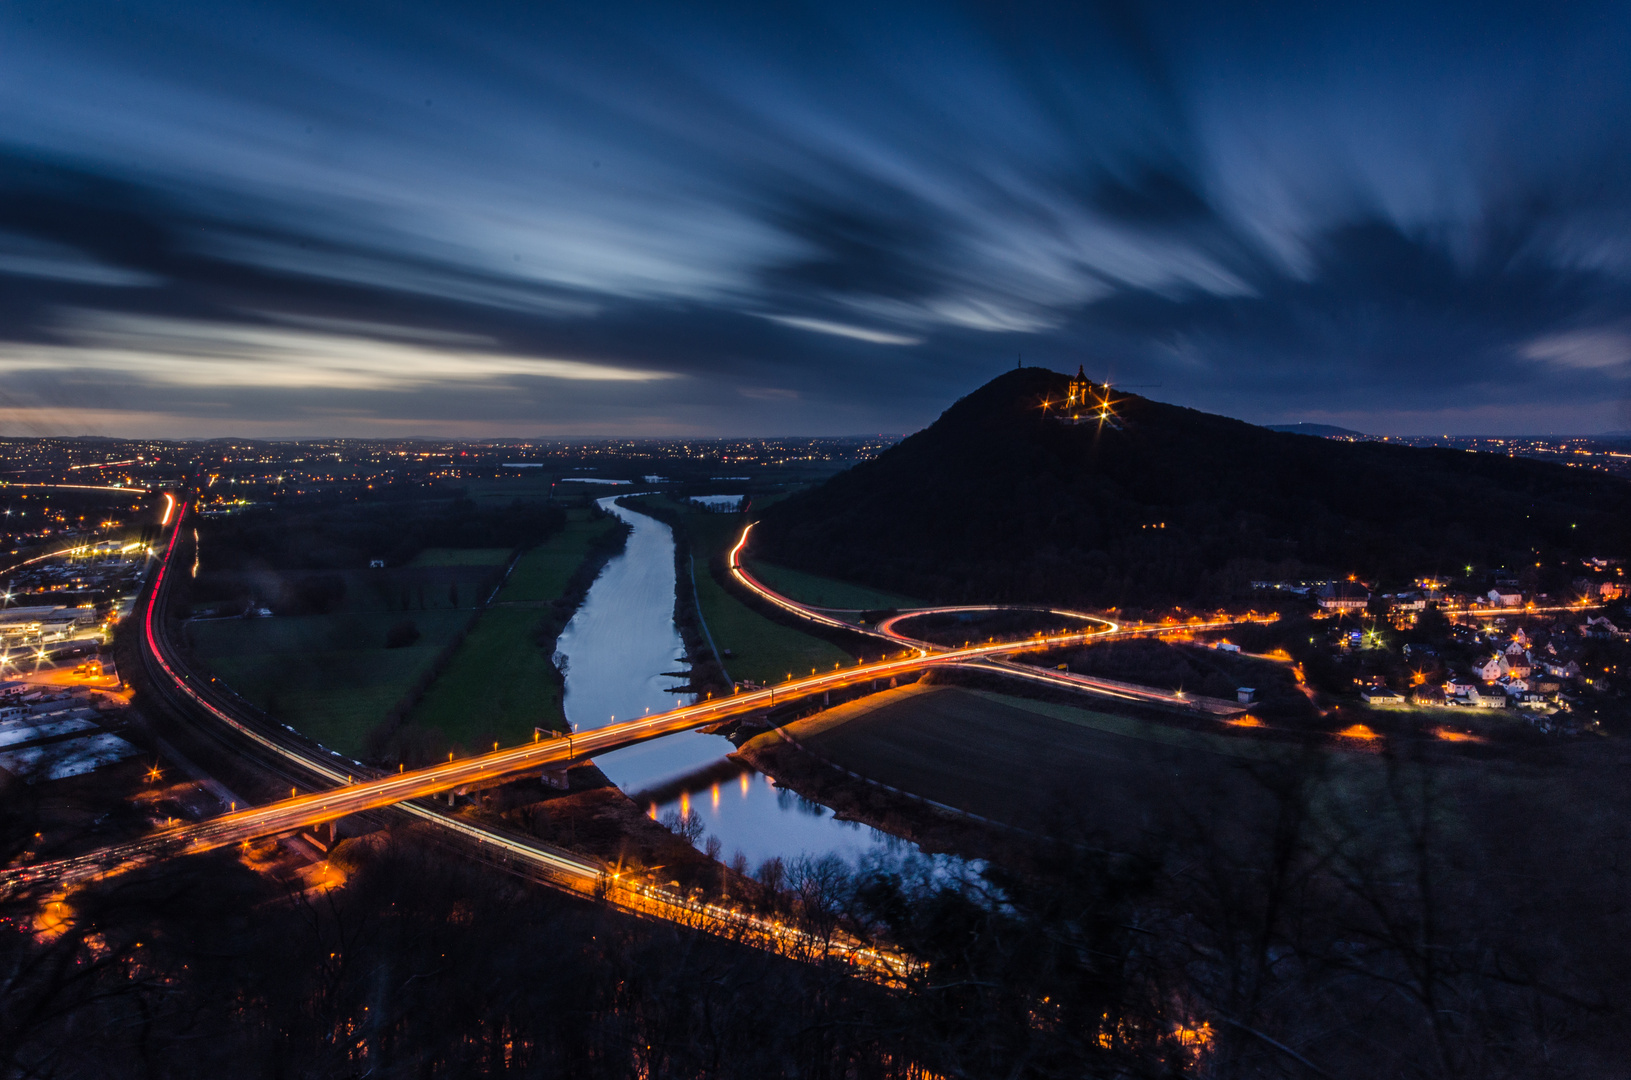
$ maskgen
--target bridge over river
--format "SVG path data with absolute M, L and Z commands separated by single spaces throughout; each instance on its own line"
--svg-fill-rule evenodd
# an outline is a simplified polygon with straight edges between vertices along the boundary
M 59 891 L 159 860 L 235 846 L 391 806 L 452 833 L 509 864 L 525 864 L 539 879 L 580 894 L 595 894 L 642 912 L 693 923 L 711 916 L 703 905 L 643 884 L 623 883 L 602 864 L 517 834 L 460 819 L 429 803 L 435 794 L 492 785 L 526 774 L 551 769 L 678 732 L 711 726 L 783 704 L 862 685 L 883 686 L 938 666 L 981 665 L 996 673 L 1054 683 L 1084 692 L 1121 699 L 1192 705 L 1183 695 L 1081 677 L 1010 662 L 1015 654 L 1128 636 L 1224 626 L 1228 621 L 1181 626 L 1125 626 L 1089 613 L 1044 608 L 1084 627 L 1009 641 L 944 648 L 902 637 L 893 624 L 913 614 L 1009 610 L 1001 607 L 932 608 L 906 613 L 873 630 L 777 594 L 752 577 L 741 562 L 751 524 L 730 553 L 730 572 L 742 586 L 769 603 L 811 622 L 875 637 L 901 649 L 898 655 L 790 680 L 777 686 L 697 702 L 657 714 L 413 770 L 387 774 L 343 759 L 259 717 L 246 705 L 188 667 L 168 641 L 165 613 L 166 585 L 187 505 L 174 514 L 172 536 L 139 610 L 143 664 L 172 699 L 235 735 L 246 750 L 287 763 L 311 790 L 300 794 L 298 778 L 290 798 L 193 823 L 157 830 L 139 839 L 67 859 L 13 867 L 0 874 L 0 888 L 44 885 Z

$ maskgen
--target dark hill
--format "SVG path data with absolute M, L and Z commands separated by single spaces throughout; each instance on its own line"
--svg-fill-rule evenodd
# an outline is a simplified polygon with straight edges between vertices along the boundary
M 1266 425 L 1267 430 L 1322 437 L 1366 437 L 1364 433 L 1332 425 L 1302 422 L 1302 423 L 1275 425 Z
M 1564 466 L 1496 455 L 1308 438 L 1131 395 L 1119 396 L 1120 426 L 1068 425 L 1045 417 L 1040 402 L 1064 395 L 1067 377 L 1035 367 L 1007 373 L 954 404 L 932 425 L 862 465 L 767 509 L 755 534 L 756 555 L 812 571 L 942 601 L 1036 601 L 1121 606 L 1218 601 L 1246 596 L 1251 578 L 1350 574 L 1391 579 L 1459 570 L 1464 564 L 1520 568 L 1568 554 L 1622 553 L 1631 548 L 1631 483 Z

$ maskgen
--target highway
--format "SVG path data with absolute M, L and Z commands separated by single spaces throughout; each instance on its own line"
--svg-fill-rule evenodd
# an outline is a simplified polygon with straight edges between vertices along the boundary
M 714 699 L 587 732 L 548 739 L 396 774 L 364 778 L 358 765 L 349 773 L 317 756 L 299 755 L 299 762 L 337 786 L 203 821 L 160 830 L 138 840 L 73 859 L 27 867 L 5 875 L 19 882 L 50 880 L 68 884 L 105 874 L 112 866 L 135 866 L 158 859 L 218 849 L 451 790 L 485 786 L 532 771 L 572 762 L 685 730 L 702 727 L 812 695 L 915 674 L 930 666 L 959 663 L 1031 649 L 1081 643 L 1104 631 L 1095 628 L 1021 643 L 991 643 L 930 653 L 915 648 L 899 658 L 834 669 L 765 689 Z M 189 678 L 176 672 L 160 647 L 154 628 L 155 606 L 149 604 L 142 633 L 149 650 L 166 676 L 213 716 L 263 748 L 279 754 L 289 754 L 288 745 L 239 720 L 196 693 Z M 161 589 L 168 569 L 168 552 L 154 589 Z M 424 812 L 439 824 L 448 820 L 433 811 Z
M 1098 616 L 1070 610 L 1021 605 L 942 606 L 902 610 L 884 620 L 872 629 L 832 616 L 828 610 L 801 604 L 770 589 L 751 576 L 742 563 L 742 555 L 747 546 L 754 523 L 748 523 L 729 553 L 727 561 L 728 569 L 737 583 L 760 599 L 805 621 L 857 633 L 898 644 L 904 643 L 923 651 L 936 651 L 938 647 L 896 633 L 893 628 L 898 621 L 926 615 L 1019 610 L 1046 613 L 1099 625 L 1103 628 L 1099 633 L 1118 631 L 1117 624 Z
M 24 483 L 12 481 L 0 481 L 0 488 L 15 488 L 112 492 L 123 495 L 128 494 L 145 495 L 151 493 L 150 489 L 118 485 L 86 485 L 59 483 Z
M 752 527 L 749 523 L 729 553 L 728 567 L 735 581 L 761 599 L 797 617 L 824 626 L 839 627 L 916 649 L 926 665 L 937 662 L 969 667 L 1114 699 L 1197 709 L 1219 715 L 1234 715 L 1247 711 L 1239 704 L 1186 695 L 1182 690 L 1169 692 L 1112 680 L 1042 668 L 1012 661 L 1011 654 L 1088 640 L 1101 641 L 1134 636 L 1224 628 L 1242 621 L 1237 619 L 1182 624 L 1122 626 L 1102 617 L 1068 609 L 1025 605 L 973 605 L 928 607 L 902 610 L 883 619 L 870 629 L 835 618 L 829 611 L 795 602 L 756 581 L 741 563 Z M 896 628 L 900 622 L 925 616 L 999 612 L 1024 611 L 1099 625 L 1100 630 L 1044 636 L 1024 641 L 955 649 L 908 637 Z
M 46 884 L 58 890 L 164 859 L 240 845 L 344 817 L 391 807 L 447 831 L 486 858 L 576 894 L 599 896 L 627 909 L 781 947 L 796 943 L 796 931 L 755 916 L 688 899 L 644 883 L 623 881 L 598 862 L 504 831 L 452 816 L 417 800 L 443 792 L 487 786 L 522 775 L 827 692 L 892 680 L 938 666 L 990 665 L 987 670 L 1069 686 L 1123 699 L 1184 703 L 1180 696 L 1008 663 L 1012 654 L 1127 635 L 1221 626 L 1230 623 L 1124 628 L 1102 617 L 1056 609 L 1038 609 L 1087 623 L 1086 628 L 1012 641 L 943 648 L 850 624 L 773 592 L 754 579 L 740 563 L 751 525 L 730 552 L 730 570 L 738 582 L 761 598 L 804 619 L 906 646 L 899 655 L 794 679 L 777 686 L 704 701 L 586 732 L 551 738 L 396 774 L 384 774 L 345 760 L 293 734 L 270 728 L 207 679 L 199 678 L 182 666 L 165 637 L 165 583 L 188 506 L 165 507 L 175 524 L 142 610 L 142 656 L 165 691 L 246 740 L 258 757 L 286 767 L 281 775 L 321 789 L 203 821 L 158 830 L 139 839 L 68 859 L 15 867 L 0 874 L 0 886 Z M 857 946 L 847 946 L 856 961 L 897 969 L 897 962 Z M 987 606 L 972 608 L 934 608 L 906 614 L 1009 609 Z
M 909 609 L 899 612 L 880 621 L 876 627 L 877 632 L 894 640 L 930 648 L 938 648 L 925 642 L 912 638 L 895 629 L 900 622 L 927 616 L 972 614 L 994 612 L 1028 612 L 1053 615 L 1068 619 L 1104 623 L 1110 633 L 1115 633 L 1119 627 L 1100 618 L 1076 611 L 1037 606 L 1009 605 L 963 605 Z
M 772 917 L 681 894 L 612 869 L 593 860 L 490 824 L 469 821 L 426 805 L 400 801 L 421 790 L 438 791 L 478 777 L 508 775 L 513 771 L 490 760 L 472 771 L 470 760 L 392 777 L 353 763 L 348 773 L 341 757 L 285 728 L 269 725 L 208 678 L 188 672 L 167 641 L 164 584 L 188 506 L 166 499 L 165 518 L 176 522 L 141 609 L 141 661 L 149 669 L 153 691 L 177 713 L 207 720 L 214 728 L 206 733 L 238 738 L 229 748 L 264 772 L 299 786 L 326 785 L 321 791 L 198 823 L 158 830 L 138 840 L 65 860 L 14 867 L 0 873 L 0 893 L 42 884 L 58 899 L 79 885 L 172 857 L 231 846 L 381 805 L 432 826 L 469 856 L 561 891 L 599 900 L 638 915 L 674 922 L 795 958 L 834 957 L 853 965 L 859 975 L 886 982 L 898 981 L 912 963 L 904 956 L 843 937 L 817 939 Z M 557 761 L 589 752 L 577 737 L 534 745 L 536 762 Z M 356 782 L 365 775 L 372 787 Z

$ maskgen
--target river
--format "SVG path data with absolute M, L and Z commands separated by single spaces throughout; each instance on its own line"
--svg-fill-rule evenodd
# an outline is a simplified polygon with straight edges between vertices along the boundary
M 557 657 L 565 672 L 564 711 L 576 730 L 586 730 L 651 712 L 661 712 L 690 700 L 672 691 L 683 684 L 684 646 L 673 619 L 676 578 L 672 532 L 665 523 L 616 505 L 615 495 L 597 503 L 633 527 L 624 551 L 609 561 L 558 640 Z M 729 863 L 739 851 L 752 868 L 773 857 L 838 855 L 853 863 L 911 845 L 869 827 L 836 820 L 831 810 L 778 787 L 767 776 L 725 758 L 734 746 L 720 736 L 687 731 L 596 758 L 597 766 L 624 791 L 657 814 L 696 812 L 707 834 L 720 840 L 720 857 Z

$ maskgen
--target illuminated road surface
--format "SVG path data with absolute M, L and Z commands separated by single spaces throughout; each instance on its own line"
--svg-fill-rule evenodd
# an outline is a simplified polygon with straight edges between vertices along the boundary
M 999 661 L 1016 653 L 1071 645 L 1105 637 L 1229 625 L 1225 623 L 1124 629 L 1108 620 L 1078 612 L 1054 612 L 1094 624 L 1090 629 L 940 650 L 918 642 L 899 657 L 812 674 L 780 685 L 695 704 L 578 734 L 557 737 L 394 775 L 361 778 L 316 755 L 279 741 L 229 715 L 199 694 L 166 657 L 154 625 L 154 612 L 175 547 L 173 532 L 144 614 L 143 643 L 172 684 L 215 718 L 270 751 L 330 780 L 335 787 L 196 823 L 162 829 L 137 840 L 75 858 L 14 868 L 0 876 L 8 886 L 46 882 L 65 890 L 86 881 L 167 858 L 238 845 L 390 805 L 490 848 L 496 854 L 533 865 L 556 883 L 579 892 L 601 896 L 632 910 L 694 925 L 727 919 L 732 933 L 800 941 L 799 931 L 705 902 L 692 901 L 646 885 L 622 882 L 597 862 L 522 842 L 410 801 L 443 792 L 488 786 L 518 775 L 587 758 L 650 739 L 700 727 L 825 692 L 917 674 L 927 668 Z M 1184 697 L 1001 662 L 990 669 L 1127 699 L 1183 704 Z M 731 573 L 756 595 L 803 618 L 901 644 L 900 638 L 852 626 L 770 591 L 745 572 L 738 559 L 749 533 L 746 529 L 730 556 Z M 860 946 L 839 948 L 858 963 L 874 963 L 896 971 L 897 963 Z M 173 515 L 178 533 L 188 508 L 182 503 Z M 918 614 L 968 609 L 926 609 Z
M 12 488 L 114 492 L 121 494 L 147 495 L 151 493 L 150 489 L 131 486 L 107 485 L 56 484 L 48 483 L 25 483 L 9 481 L 0 481 L 0 487 Z
M 764 600 L 803 619 L 828 626 L 844 628 L 898 644 L 907 644 L 935 662 L 955 664 L 1127 701 L 1155 703 L 1231 714 L 1246 711 L 1229 703 L 1195 699 L 1181 691 L 1168 692 L 1117 681 L 1040 668 L 1010 660 L 1011 654 L 1093 639 L 1099 641 L 1120 637 L 1225 628 L 1242 620 L 1233 619 L 1184 624 L 1124 627 L 1098 616 L 1075 610 L 1023 605 L 967 605 L 906 609 L 883 620 L 870 630 L 832 617 L 826 611 L 798 603 L 758 583 L 740 563 L 753 525 L 749 524 L 729 553 L 728 568 L 737 582 Z M 1036 637 L 1029 640 L 958 649 L 941 646 L 909 637 L 895 629 L 898 623 L 921 616 L 1026 611 L 1101 625 L 1103 629 Z M 980 653 L 970 660 L 970 652 Z
M 513 750 L 359 784 L 323 756 L 292 741 L 280 741 L 235 718 L 208 701 L 166 657 L 154 625 L 154 613 L 187 508 L 167 499 L 164 519 L 175 518 L 175 529 L 153 584 L 144 616 L 142 644 L 173 686 L 210 715 L 263 748 L 335 783 L 334 788 L 199 823 L 161 830 L 138 840 L 76 858 L 13 868 L 0 874 L 0 892 L 31 884 L 46 884 L 59 896 L 84 883 L 175 856 L 218 849 L 332 819 L 362 809 L 389 805 L 461 838 L 486 859 L 563 890 L 599 899 L 632 913 L 678 923 L 795 958 L 838 958 L 873 980 L 898 981 L 912 965 L 907 957 L 841 936 L 819 938 L 770 917 L 701 898 L 691 897 L 617 873 L 599 862 L 399 800 L 514 773 L 516 765 L 527 769 L 599 751 L 618 737 L 564 737 Z M 716 705 L 688 709 L 677 724 L 642 722 L 622 742 L 654 737 L 689 723 L 711 723 L 720 714 Z
M 214 818 L 209 821 L 162 830 L 136 841 L 77 858 L 23 868 L 7 875 L 18 881 L 58 880 L 66 884 L 107 872 L 110 867 L 217 849 L 446 791 L 486 786 L 532 771 L 598 755 L 642 741 L 711 724 L 818 693 L 915 674 L 924 668 L 1085 641 L 1103 631 L 1091 630 L 1017 643 L 986 644 L 928 654 L 914 651 L 904 657 L 829 671 L 770 688 L 697 703 L 652 716 L 610 725 L 588 732 L 545 740 L 375 779 L 355 780 L 329 764 L 302 758 L 302 763 L 322 771 L 342 786 Z M 194 696 L 197 701 L 223 721 L 271 749 L 282 751 L 275 743 Z M 152 645 L 165 671 L 186 686 Z M 145 633 L 152 644 L 151 608 Z

